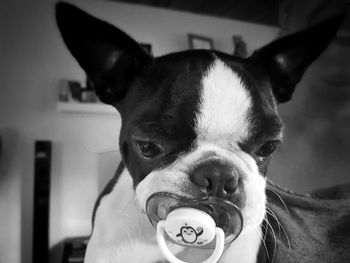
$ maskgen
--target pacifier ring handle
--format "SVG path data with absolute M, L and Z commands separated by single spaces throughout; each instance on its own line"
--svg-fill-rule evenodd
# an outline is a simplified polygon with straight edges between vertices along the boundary
M 181 260 L 172 254 L 167 245 L 165 239 L 165 222 L 166 221 L 162 220 L 158 222 L 157 227 L 157 239 L 158 245 L 166 259 L 172 263 L 188 263 L 186 262 Z M 224 249 L 225 239 L 225 235 L 222 229 L 216 226 L 215 231 L 216 241 L 216 245 L 214 251 L 211 256 L 207 259 L 199 263 L 215 263 L 218 261 L 222 254 Z

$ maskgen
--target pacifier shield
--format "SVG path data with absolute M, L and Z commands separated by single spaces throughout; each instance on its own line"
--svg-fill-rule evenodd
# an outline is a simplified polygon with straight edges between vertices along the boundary
M 231 202 L 222 198 L 212 197 L 191 198 L 187 198 L 166 192 L 159 192 L 150 196 L 146 204 L 146 212 L 152 225 L 156 228 L 159 221 L 164 220 L 172 213 L 178 213 L 181 211 L 183 219 L 191 219 L 191 213 L 186 212 L 195 210 L 203 213 L 211 219 L 207 221 L 212 220 L 216 226 L 222 229 L 225 235 L 225 244 L 230 243 L 238 237 L 243 227 L 243 219 L 240 210 Z M 184 239 L 182 243 L 184 245 L 192 246 L 191 242 L 196 243 L 195 238 L 195 233 L 192 233 L 192 230 L 184 225 L 183 231 Z M 199 226 L 192 227 L 196 233 L 197 239 L 201 229 L 195 229 L 201 227 Z M 191 210 L 178 209 L 179 208 L 194 208 Z M 172 238 L 173 233 L 169 233 L 166 231 L 168 235 Z M 203 244 L 196 244 L 197 246 Z

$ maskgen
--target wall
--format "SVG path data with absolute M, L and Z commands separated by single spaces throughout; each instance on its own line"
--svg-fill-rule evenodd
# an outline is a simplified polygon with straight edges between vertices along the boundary
M 349 158 L 350 154 L 350 92 L 349 88 L 350 82 L 350 45 L 346 45 L 340 40 L 334 40 L 321 56 L 310 67 L 297 87 L 292 100 L 286 104 L 280 105 L 279 109 L 286 127 L 284 141 L 277 151 L 269 168 L 269 176 L 274 182 L 299 192 L 304 193 L 314 189 L 350 182 L 349 174 L 350 166 Z
M 50 230 L 50 246 L 54 247 L 67 236 L 88 235 L 90 228 L 90 218 L 94 201 L 102 185 L 115 168 L 119 156 L 116 148 L 119 124 L 117 116 L 101 115 L 68 114 L 57 112 L 55 108 L 58 87 L 61 79 L 84 79 L 84 75 L 63 45 L 54 23 L 53 6 L 54 1 L 41 0 L 31 1 L 0 1 L 0 80 L 0 132 L 4 143 L 0 164 L 0 262 L 31 262 L 33 165 L 34 140 L 53 140 Z M 242 34 L 247 43 L 249 52 L 277 37 L 278 29 L 274 28 L 227 20 L 150 8 L 100 1 L 83 1 L 77 4 L 88 11 L 119 26 L 141 42 L 151 43 L 155 56 L 187 48 L 187 33 L 193 33 L 214 38 L 216 49 L 232 53 L 232 34 Z M 59 262 L 59 258 L 53 253 L 53 262 Z

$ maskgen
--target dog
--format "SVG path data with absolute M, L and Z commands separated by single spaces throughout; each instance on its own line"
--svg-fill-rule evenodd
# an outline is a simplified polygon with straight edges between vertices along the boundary
M 249 58 L 241 58 L 213 50 L 192 50 L 173 53 L 159 57 L 153 57 L 128 35 L 114 26 L 96 18 L 67 3 L 58 3 L 56 7 L 57 24 L 66 45 L 92 82 L 98 97 L 104 103 L 112 105 L 119 111 L 122 123 L 119 142 L 122 161 L 116 173 L 97 200 L 94 211 L 92 232 L 85 258 L 85 263 L 106 262 L 142 262 L 146 263 L 167 262 L 157 246 L 155 230 L 148 220 L 145 210 L 148 198 L 154 193 L 167 192 L 188 198 L 207 196 L 218 197 L 232 202 L 240 209 L 244 222 L 242 232 L 234 242 L 226 246 L 219 262 L 237 262 L 244 263 L 269 262 L 264 252 L 269 250 L 269 244 L 262 242 L 264 234 L 264 219 L 267 213 L 267 167 L 273 153 L 283 137 L 283 123 L 277 111 L 277 106 L 290 100 L 296 86 L 309 66 L 325 49 L 336 33 L 344 16 L 336 16 L 308 29 L 274 41 L 256 51 Z M 203 260 L 209 256 L 210 251 L 186 248 L 172 244 L 171 249 L 177 255 L 186 261 Z M 295 260 L 279 262 L 311 262 L 313 261 Z

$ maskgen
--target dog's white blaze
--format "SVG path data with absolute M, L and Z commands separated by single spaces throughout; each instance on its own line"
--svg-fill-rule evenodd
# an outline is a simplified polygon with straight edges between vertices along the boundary
M 219 59 L 216 59 L 209 69 L 207 73 L 202 80 L 202 92 L 200 100 L 199 111 L 196 122 L 196 130 L 199 140 L 203 140 L 207 141 L 211 139 L 216 139 L 220 136 L 229 136 L 233 142 L 237 142 L 248 135 L 249 121 L 249 111 L 252 105 L 250 96 L 244 85 L 243 81 L 235 72 Z

